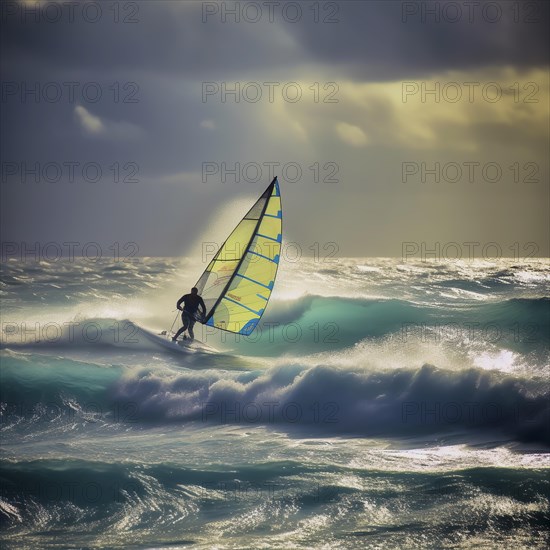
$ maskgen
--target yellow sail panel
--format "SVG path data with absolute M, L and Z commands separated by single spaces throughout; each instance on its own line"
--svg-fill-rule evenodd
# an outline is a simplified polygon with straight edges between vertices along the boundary
M 281 220 L 276 218 L 272 218 L 264 217 L 261 221 L 258 230 L 258 234 L 262 237 L 268 237 L 276 241 L 280 240 L 281 228 Z
M 280 255 L 281 243 L 265 237 L 260 237 L 258 234 L 254 239 L 254 240 L 250 248 L 250 251 L 257 254 L 256 258 L 251 258 L 251 261 L 258 262 L 264 256 L 270 259 L 275 259 L 276 256 Z
M 250 307 L 252 302 L 260 307 L 252 309 L 259 312 L 263 308 L 262 300 L 258 301 L 259 298 L 267 299 L 269 296 L 273 287 L 277 269 L 277 263 L 263 259 L 257 262 L 249 262 L 244 268 L 239 270 L 236 276 L 229 287 L 227 296 L 234 299 L 240 303 L 244 303 Z
M 214 259 L 222 261 L 235 260 L 240 260 L 245 253 L 256 226 L 256 220 L 243 219 L 238 225 L 223 245 Z
M 234 230 L 213 259 L 195 286 L 197 287 L 205 303 L 207 310 L 212 309 L 220 297 L 233 276 L 241 260 L 247 249 L 248 244 L 257 224 L 257 220 L 253 220 L 243 219 Z
M 236 333 L 240 333 L 243 328 L 250 322 L 250 315 L 236 304 L 230 300 L 223 298 L 216 308 L 216 311 L 212 319 L 216 319 L 211 323 L 210 320 L 207 324 L 223 330 Z
M 197 284 L 197 289 L 201 284 L 200 293 L 207 308 L 212 307 L 221 295 L 234 273 L 240 260 L 226 261 L 219 261 L 213 260 L 210 264 Z
M 281 211 L 281 202 L 280 197 L 276 196 L 272 196 L 269 201 L 269 202 L 268 206 L 266 210 L 266 214 L 270 215 L 274 215 L 276 216 L 279 214 L 277 213 Z
M 211 308 L 207 305 L 206 324 L 225 330 L 248 335 L 253 331 L 265 310 L 273 288 L 279 262 L 282 237 L 282 212 L 279 188 L 276 177 L 257 202 L 245 217 L 254 221 L 254 228 L 250 234 L 242 255 L 236 266 L 233 261 L 227 271 L 232 270 L 231 277 L 223 277 L 224 287 L 221 293 L 215 292 L 218 298 Z M 216 273 L 222 260 L 217 257 L 213 260 L 210 273 Z M 219 286 L 216 280 L 217 291 Z M 200 294 L 201 289 L 197 283 Z

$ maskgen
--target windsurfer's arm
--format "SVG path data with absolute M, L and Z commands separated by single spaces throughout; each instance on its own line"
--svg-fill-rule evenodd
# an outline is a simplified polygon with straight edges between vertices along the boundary
M 202 310 L 202 315 L 204 316 L 206 313 L 206 307 L 204 302 L 202 298 L 200 298 L 200 302 L 199 305 L 201 306 Z
M 184 301 L 185 297 L 185 295 L 183 296 L 178 300 L 177 305 L 177 309 L 179 310 L 183 309 L 181 307 L 181 303 Z

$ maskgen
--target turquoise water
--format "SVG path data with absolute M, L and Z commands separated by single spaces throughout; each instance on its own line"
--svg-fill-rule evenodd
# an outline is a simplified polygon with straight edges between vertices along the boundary
M 133 265 L 67 261 L 33 263 L 9 262 L 2 267 L 2 346 L 1 353 L 2 460 L 0 465 L 2 548 L 451 548 L 484 547 L 545 548 L 548 540 L 550 418 L 548 349 L 550 329 L 550 267 L 547 261 L 452 263 L 367 259 L 341 260 L 331 265 L 310 260 L 282 265 L 274 295 L 259 330 L 248 339 L 197 326 L 196 335 L 212 349 L 173 349 L 156 336 L 173 323 L 175 301 L 194 281 L 195 269 L 187 259 L 143 259 Z

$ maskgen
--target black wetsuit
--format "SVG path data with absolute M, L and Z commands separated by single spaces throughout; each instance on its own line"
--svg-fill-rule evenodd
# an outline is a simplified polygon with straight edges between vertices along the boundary
M 180 298 L 177 304 L 178 309 L 182 302 L 185 304 L 182 312 L 182 323 L 183 325 L 178 331 L 174 337 L 173 340 L 177 339 L 181 333 L 188 329 L 191 340 L 194 339 L 194 335 L 193 328 L 196 321 L 195 315 L 200 306 L 202 309 L 202 314 L 206 313 L 206 307 L 201 296 L 197 294 L 186 294 Z

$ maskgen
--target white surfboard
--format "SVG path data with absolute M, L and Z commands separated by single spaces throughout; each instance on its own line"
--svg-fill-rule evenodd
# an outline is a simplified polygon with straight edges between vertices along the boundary
M 172 341 L 173 334 L 166 331 L 162 331 L 158 336 L 164 343 L 169 345 L 173 349 L 184 349 L 193 350 L 212 353 L 216 353 L 219 351 L 214 348 L 208 345 L 197 339 L 183 338 L 180 337 L 177 341 Z

